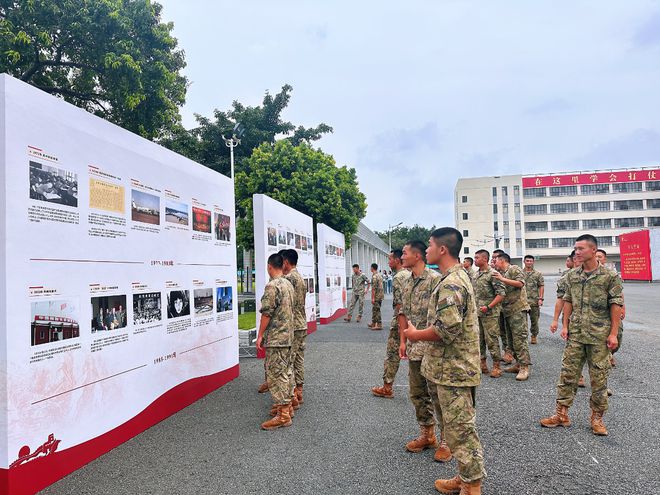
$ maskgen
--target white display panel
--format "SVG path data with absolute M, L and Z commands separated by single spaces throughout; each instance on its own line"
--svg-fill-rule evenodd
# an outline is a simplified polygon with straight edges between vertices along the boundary
M 306 311 L 308 331 L 313 332 L 316 328 L 315 263 L 313 233 L 313 222 L 312 218 L 263 194 L 254 194 L 253 199 L 254 227 L 256 300 L 257 306 L 257 328 L 259 327 L 260 317 L 261 298 L 264 292 L 264 288 L 269 279 L 267 271 L 267 260 L 270 255 L 283 249 L 292 248 L 296 250 L 299 256 L 297 268 L 307 285 Z
M 649 228 L 650 240 L 650 253 L 651 263 L 652 281 L 660 281 L 660 228 Z
M 0 76 L 0 111 L 4 125 L 1 176 L 4 192 L 2 218 L 3 305 L 0 365 L 7 375 L 6 392 L 0 388 L 1 414 L 0 468 L 7 469 L 10 490 L 37 468 L 41 488 L 58 477 L 49 473 L 49 462 L 61 464 L 66 458 L 67 467 L 57 472 L 70 471 L 212 390 L 238 374 L 238 335 L 237 330 L 235 222 L 233 183 L 230 179 L 10 77 Z M 100 441 L 101 436 L 114 431 L 113 439 Z
M 330 322 L 346 313 L 346 300 L 347 296 L 346 281 L 345 240 L 344 235 L 323 224 L 318 224 L 317 228 L 319 291 L 319 314 L 321 324 L 325 324 Z

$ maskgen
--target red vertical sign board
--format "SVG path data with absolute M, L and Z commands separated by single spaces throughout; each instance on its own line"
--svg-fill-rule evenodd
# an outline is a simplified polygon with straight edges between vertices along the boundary
M 650 242 L 650 238 L 648 229 L 624 234 L 619 236 L 620 244 L 621 270 L 621 275 L 624 280 L 631 280 L 652 281 Z

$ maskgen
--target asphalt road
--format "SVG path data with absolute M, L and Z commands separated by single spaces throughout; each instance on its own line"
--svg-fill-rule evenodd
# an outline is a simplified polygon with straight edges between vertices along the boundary
M 403 363 L 397 376 L 394 400 L 373 398 L 369 387 L 380 384 L 387 332 L 369 331 L 364 320 L 362 325 L 337 323 L 322 327 L 308 339 L 305 403 L 296 415 L 293 426 L 267 433 L 258 429 L 270 406 L 270 396 L 255 393 L 263 377 L 263 362 L 252 359 L 241 360 L 241 377 L 43 491 L 42 494 L 234 494 L 278 493 L 305 494 L 433 494 L 435 478 L 453 476 L 456 470 L 455 460 L 445 466 L 434 462 L 432 450 L 417 454 L 406 453 L 403 445 L 418 433 L 413 411 L 407 396 L 407 363 Z M 610 385 L 614 392 L 605 422 L 611 434 L 607 437 L 594 437 L 589 429 L 589 389 L 580 389 L 571 413 L 572 428 L 549 430 L 540 427 L 538 419 L 554 411 L 555 384 L 558 378 L 563 342 L 548 332 L 552 288 L 542 314 L 539 344 L 531 347 L 533 364 L 530 381 L 518 383 L 510 373 L 497 380 L 484 377 L 477 396 L 478 430 L 484 446 L 487 474 L 482 493 L 504 495 L 539 494 L 660 494 L 660 363 L 660 285 L 626 284 L 627 315 L 623 348 L 617 355 L 618 365 L 611 374 Z M 384 318 L 392 315 L 389 300 L 384 305 Z M 547 287 L 554 287 L 554 279 L 547 279 Z

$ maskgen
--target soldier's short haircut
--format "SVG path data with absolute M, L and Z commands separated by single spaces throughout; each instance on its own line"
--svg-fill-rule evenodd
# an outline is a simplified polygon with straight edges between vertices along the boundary
M 501 252 L 498 257 L 503 258 L 506 262 L 510 263 L 511 261 L 510 255 L 504 252 Z
M 530 259 L 534 260 L 535 259 L 534 256 L 530 255 L 525 255 L 524 258 L 524 260 Z
M 294 249 L 287 249 L 280 251 L 279 255 L 280 254 L 281 254 L 284 260 L 288 261 L 292 266 L 296 266 L 297 264 L 298 258 L 298 254 L 296 250 Z
M 282 269 L 283 265 L 283 257 L 282 255 L 278 253 L 274 253 L 269 256 L 268 260 L 268 264 L 272 266 L 273 268 L 278 269 Z
M 483 249 L 481 249 L 475 252 L 475 256 L 480 255 L 484 255 L 487 257 L 485 258 L 490 258 L 490 254 L 487 250 Z
M 598 242 L 595 236 L 594 236 L 590 234 L 582 234 L 577 238 L 575 242 L 585 241 L 597 247 L 598 247 Z
M 443 227 L 432 231 L 431 236 L 438 245 L 446 247 L 452 257 L 458 259 L 460 256 L 463 240 L 462 234 L 454 228 L 450 227 Z
M 575 250 L 573 249 L 570 254 L 569 256 L 570 258 L 574 258 L 575 256 Z
M 502 254 L 504 253 L 504 251 L 500 249 L 495 249 L 493 252 L 493 257 L 497 257 Z
M 596 250 L 598 251 L 596 252 L 599 252 L 603 254 L 603 256 L 607 257 L 607 253 L 604 249 L 600 248 Z
M 406 242 L 406 246 L 408 246 L 413 250 L 419 253 L 424 261 L 426 261 L 426 253 L 427 245 L 423 242 L 419 240 L 410 240 Z
M 390 251 L 392 255 L 395 259 L 401 260 L 403 254 L 401 249 L 394 249 Z
M 464 257 L 464 261 L 469 261 L 471 266 L 472 265 L 474 264 L 474 259 L 471 257 Z
M 354 264 L 353 263 L 352 268 L 359 268 L 359 265 L 358 264 Z
M 377 270 L 378 270 L 378 265 L 376 263 L 372 263 L 371 266 L 372 269 Z

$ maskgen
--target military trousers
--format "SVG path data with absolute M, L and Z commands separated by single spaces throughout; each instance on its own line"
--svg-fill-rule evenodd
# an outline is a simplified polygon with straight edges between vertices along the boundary
M 386 352 L 386 357 L 384 363 L 384 367 L 383 382 L 389 384 L 393 383 L 400 365 L 400 358 L 399 354 L 400 340 L 397 321 L 396 318 L 393 318 L 388 336 Z
M 381 311 L 382 299 L 375 299 L 372 305 L 372 325 L 382 326 L 382 318 Z
M 499 343 L 500 331 L 499 317 L 485 316 L 481 316 L 478 318 L 479 326 L 479 334 L 481 358 L 486 358 L 486 348 L 490 353 L 493 363 L 499 362 L 502 356 Z
M 507 329 L 511 336 L 511 341 L 514 357 L 519 365 L 530 365 L 531 361 L 529 351 L 527 320 L 526 311 L 520 311 L 505 317 Z
M 364 303 L 364 292 L 360 290 L 361 294 L 356 294 L 354 289 L 348 311 L 348 318 L 352 317 L 355 306 L 358 305 L 358 314 L 357 316 L 361 318 L 363 313 Z
M 270 391 L 274 404 L 279 405 L 288 404 L 291 399 L 293 391 L 291 376 L 291 346 L 287 347 L 266 347 L 265 352 L 265 362 L 266 376 Z
M 476 418 L 475 397 L 476 387 L 452 387 L 429 383 L 430 387 L 435 387 L 441 412 L 443 437 L 457 461 L 460 478 L 466 483 L 474 482 L 485 477 L 486 473 L 484 466 L 483 449 L 476 428 Z
M 511 342 L 510 333 L 507 328 L 506 319 L 502 311 L 500 314 L 499 320 L 500 338 L 502 342 L 502 347 L 506 353 L 506 351 L 513 353 L 512 343 Z
M 584 344 L 571 339 L 570 334 L 563 353 L 561 371 L 557 391 L 557 403 L 567 407 L 571 407 L 578 388 L 578 384 L 585 361 L 588 366 L 591 385 L 591 392 L 590 405 L 592 410 L 599 412 L 605 412 L 608 408 L 607 381 L 611 367 L 610 360 L 610 352 L 605 342 L 597 344 Z
M 534 306 L 530 304 L 529 318 L 530 322 L 529 333 L 533 336 L 538 336 L 539 332 L 540 307 L 537 305 Z
M 417 420 L 420 425 L 426 426 L 435 424 L 432 399 L 429 390 L 429 385 L 431 385 L 421 373 L 421 361 L 415 361 L 409 360 L 409 396 L 415 410 Z
M 304 357 L 306 345 L 307 331 L 306 329 L 304 330 L 296 330 L 294 333 L 294 337 L 292 345 L 292 352 L 291 363 L 292 373 L 291 373 L 294 386 L 300 386 L 304 384 Z

